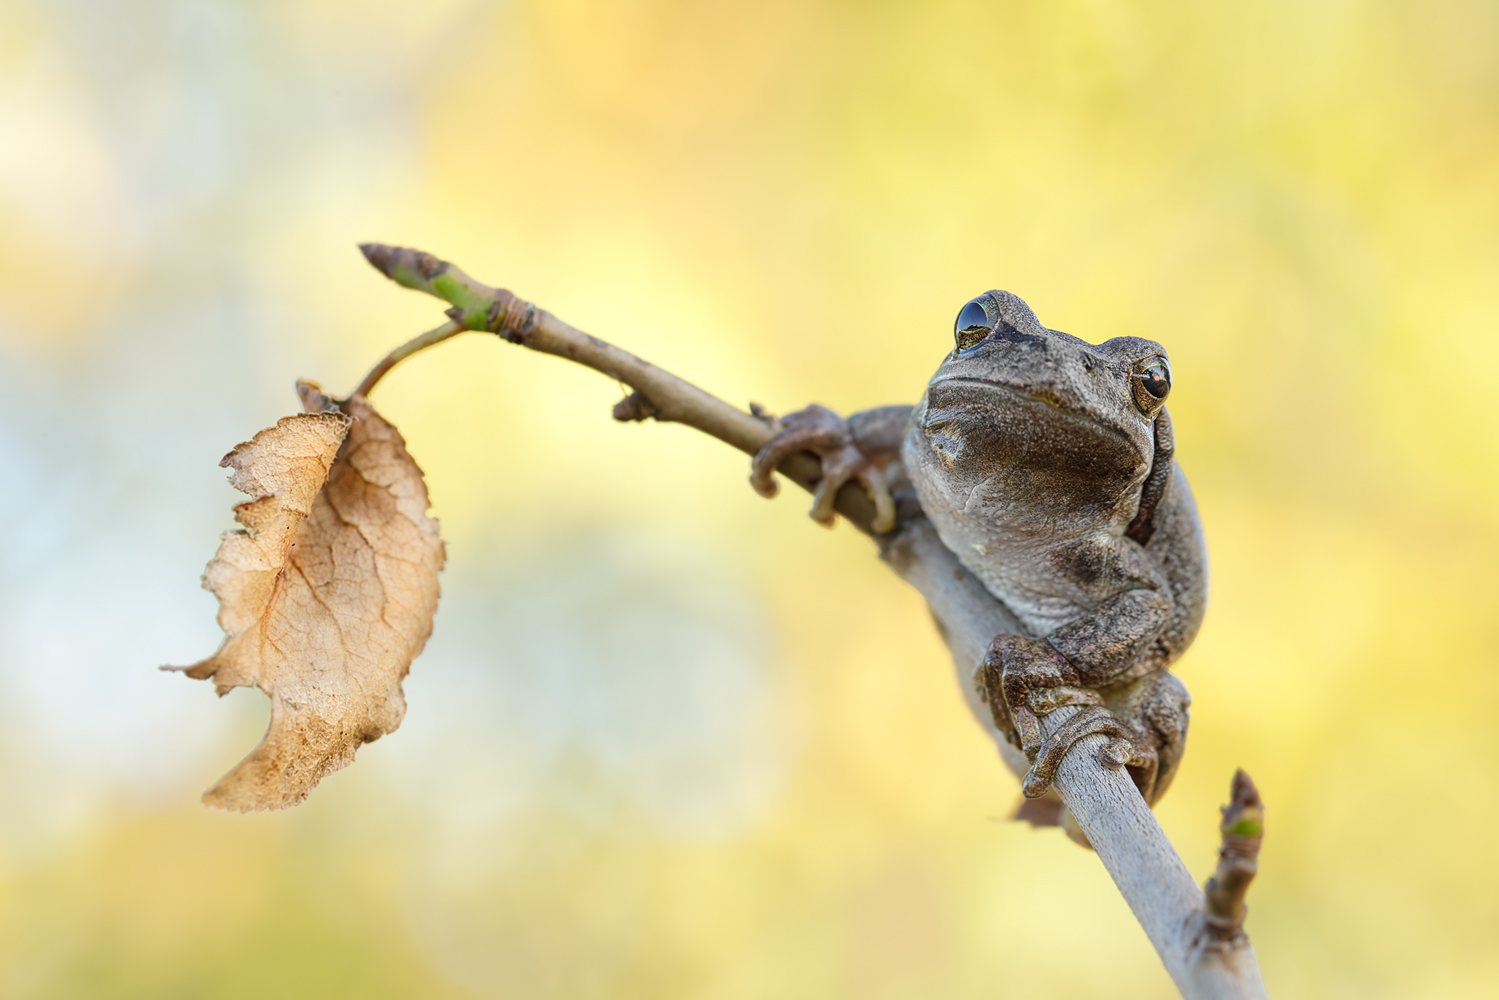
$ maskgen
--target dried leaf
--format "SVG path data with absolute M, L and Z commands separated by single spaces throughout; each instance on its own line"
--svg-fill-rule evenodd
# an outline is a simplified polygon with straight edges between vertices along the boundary
M 240 528 L 225 533 L 219 551 L 204 572 L 203 584 L 220 599 L 219 623 L 228 635 L 215 656 L 183 670 L 192 678 L 213 678 L 220 695 L 237 686 L 258 686 L 272 698 L 271 727 L 259 747 L 203 795 L 208 804 L 237 812 L 284 808 L 301 802 L 324 776 L 351 763 L 358 747 L 398 728 L 406 709 L 400 682 L 430 636 L 445 556 L 436 521 L 427 515 L 428 497 L 423 478 L 397 431 L 361 399 L 343 404 L 346 413 L 326 412 L 286 417 L 229 453 L 220 464 L 233 469 L 231 484 L 256 498 L 235 508 Z M 323 399 L 310 385 L 303 398 Z

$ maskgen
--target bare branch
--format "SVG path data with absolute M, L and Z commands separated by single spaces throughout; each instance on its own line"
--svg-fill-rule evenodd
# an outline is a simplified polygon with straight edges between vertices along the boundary
M 372 265 L 399 284 L 436 296 L 452 304 L 447 315 L 465 329 L 493 332 L 512 343 L 585 365 L 631 387 L 635 391 L 615 407 L 615 419 L 627 421 L 649 418 L 687 424 L 753 456 L 774 433 L 779 424 L 765 415 L 742 411 L 685 380 L 607 342 L 586 334 L 507 290 L 483 285 L 452 264 L 418 250 L 368 243 L 359 247 Z M 871 498 L 857 483 L 849 482 L 839 490 L 834 508 L 862 532 L 869 533 L 877 512 Z M 809 490 L 821 479 L 821 463 L 815 456 L 804 452 L 789 456 L 777 469 L 783 475 Z
M 1255 954 L 1245 935 L 1228 942 L 1206 934 L 1205 898 L 1124 768 L 1107 764 L 1101 752 L 1110 738 L 1101 734 L 1078 741 L 1057 768 L 1054 785 L 1069 813 L 1103 863 L 1186 1000 L 1263 1000 L 1265 993 Z M 1026 758 L 1007 743 L 973 684 L 973 676 L 995 634 L 1025 634 L 1023 627 L 944 546 L 930 522 L 922 518 L 905 525 L 885 547 L 886 562 L 925 598 L 953 657 L 959 682 L 976 719 L 989 733 L 1012 771 L 1023 776 L 1030 765 Z M 1081 708 L 1065 705 L 1041 720 L 1048 737 Z
M 1265 993 L 1254 952 L 1240 926 L 1226 939 L 1215 929 L 1204 897 L 1125 770 L 1102 753 L 1110 738 L 1102 733 L 1079 740 L 1056 768 L 1055 786 L 1073 820 L 1096 851 L 1186 1000 L 1263 1000 Z M 693 426 L 753 456 L 779 427 L 756 405 L 749 414 L 634 355 L 576 329 L 510 292 L 478 283 L 454 265 L 420 251 L 366 243 L 360 247 L 374 266 L 402 285 L 439 297 L 452 304 L 447 315 L 465 329 L 492 331 L 512 343 L 581 363 L 635 390 L 614 408 L 615 419 L 673 421 Z M 1003 738 L 974 686 L 973 675 L 994 635 L 1026 633 L 1021 623 L 945 548 L 929 521 L 918 510 L 905 512 L 895 532 L 879 537 L 883 559 L 926 599 L 957 665 L 961 687 L 976 718 L 993 739 L 1011 769 L 1024 776 L 1030 763 Z M 871 534 L 875 505 L 863 488 L 850 481 L 838 493 L 835 508 L 860 530 Z M 807 452 L 786 459 L 777 471 L 811 491 L 821 476 L 821 461 Z M 1242 868 L 1226 874 L 1221 861 L 1219 878 L 1229 911 L 1242 913 Z M 1042 720 L 1048 736 L 1080 709 L 1071 705 L 1056 709 Z

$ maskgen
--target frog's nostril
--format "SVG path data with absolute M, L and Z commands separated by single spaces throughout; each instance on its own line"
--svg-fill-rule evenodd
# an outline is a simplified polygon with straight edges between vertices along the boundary
M 960 434 L 955 434 L 946 429 L 934 429 L 929 435 L 929 443 L 934 452 L 948 469 L 952 470 L 961 456 L 965 446 L 965 438 Z

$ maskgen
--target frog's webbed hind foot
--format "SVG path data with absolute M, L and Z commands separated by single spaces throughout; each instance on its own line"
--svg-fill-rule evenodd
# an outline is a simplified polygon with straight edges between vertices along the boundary
M 1142 793 L 1153 786 L 1158 765 L 1158 755 L 1148 742 L 1107 708 L 1095 703 L 1086 707 L 1061 724 L 1053 733 L 1028 750 L 1032 765 L 1022 784 L 1022 792 L 1028 798 L 1041 797 L 1050 788 L 1061 762 L 1076 743 L 1086 737 L 1101 734 L 1111 738 L 1097 750 L 1100 762 L 1112 769 L 1128 766 Z M 1071 695 L 1079 689 L 1063 688 L 1032 692 L 1029 699 L 1033 711 L 1042 716 L 1059 707 L 1057 695 L 1062 692 L 1067 704 L 1079 704 Z
M 875 533 L 884 533 L 895 526 L 896 512 L 885 470 L 881 464 L 860 450 L 845 419 L 827 408 L 815 404 L 782 418 L 780 431 L 766 443 L 754 457 L 750 481 L 756 491 L 766 498 L 775 496 L 778 488 L 772 473 L 787 457 L 804 450 L 815 455 L 822 461 L 822 476 L 816 485 L 810 515 L 815 520 L 831 528 L 835 520 L 834 503 L 839 489 L 851 479 L 856 479 L 866 488 L 876 507 L 876 518 L 872 526 Z

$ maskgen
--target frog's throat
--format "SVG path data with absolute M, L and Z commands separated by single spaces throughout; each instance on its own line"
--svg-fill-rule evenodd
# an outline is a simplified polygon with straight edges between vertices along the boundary
M 1024 401 L 1038 403 L 1074 419 L 1085 421 L 1099 428 L 1113 433 L 1140 457 L 1145 466 L 1140 475 L 1142 481 L 1148 473 L 1154 458 L 1154 451 L 1142 452 L 1137 444 L 1124 433 L 1089 408 L 1072 404 L 1052 392 L 972 375 L 947 375 L 931 379 L 923 402 L 928 402 L 932 390 L 943 385 L 966 385 L 988 390 L 997 390 Z M 1142 419 L 1152 439 L 1156 436 L 1152 421 Z M 926 405 L 917 412 L 918 424 L 925 424 Z

